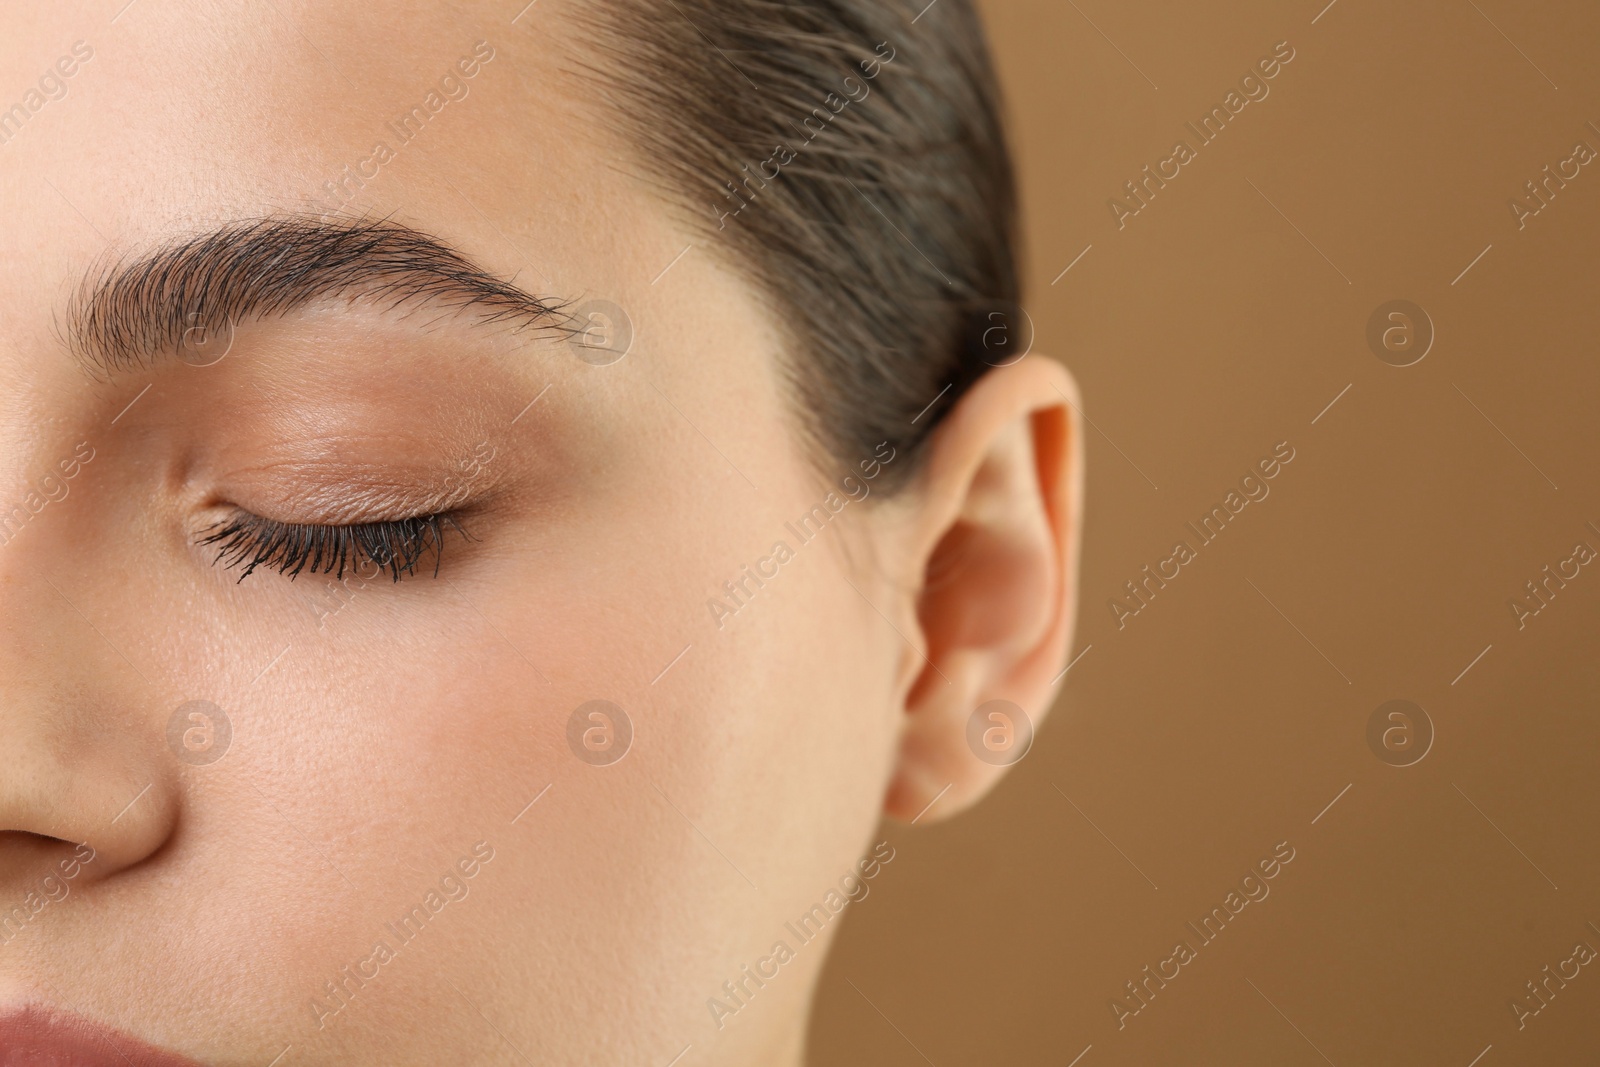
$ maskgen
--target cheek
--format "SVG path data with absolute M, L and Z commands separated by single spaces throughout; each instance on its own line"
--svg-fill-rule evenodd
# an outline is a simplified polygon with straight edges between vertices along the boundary
M 358 958 L 479 840 L 495 848 L 460 899 L 433 918 L 450 950 L 402 949 L 339 1028 L 353 1044 L 412 1028 L 444 976 L 464 990 L 491 982 L 528 1007 L 528 1030 L 577 1047 L 614 1023 L 570 1007 L 613 1004 L 622 990 L 654 990 L 629 1004 L 638 1027 L 667 1031 L 699 1018 L 734 956 L 784 936 L 783 925 L 852 868 L 877 821 L 898 732 L 891 694 L 904 643 L 868 600 L 889 608 L 888 593 L 844 566 L 839 548 L 868 529 L 870 505 L 851 504 L 809 545 L 787 528 L 822 498 L 764 386 L 746 383 L 734 398 L 679 381 L 676 394 L 762 488 L 753 490 L 656 394 L 615 374 L 613 406 L 627 408 L 639 441 L 617 434 L 587 491 L 495 532 L 485 529 L 482 557 L 433 578 L 367 586 L 320 629 L 306 610 L 287 657 L 240 696 L 236 746 L 207 787 L 240 792 L 271 843 L 255 855 L 251 918 L 292 932 L 274 999 L 300 1012 L 308 996 Z M 592 700 L 614 703 L 627 719 L 608 724 L 627 752 L 614 762 L 587 758 L 568 727 L 574 712 Z M 707 604 L 782 539 L 795 553 L 720 630 Z M 221 946 L 249 942 L 247 919 L 219 909 L 199 917 Z M 740 418 L 712 426 L 705 411 L 738 411 Z M 219 842 L 244 832 L 219 828 Z
M 844 570 L 837 545 L 871 514 L 851 504 L 822 537 L 801 546 L 784 528 L 821 494 L 761 479 L 778 506 L 684 496 L 682 483 L 648 473 L 583 506 L 582 517 L 548 516 L 526 549 L 456 573 L 423 610 L 400 607 L 388 588 L 371 589 L 338 616 L 324 652 L 301 661 L 296 676 L 321 680 L 289 701 L 304 708 L 296 728 L 262 747 L 318 795 L 301 798 L 314 811 L 360 812 L 359 829 L 341 847 L 339 862 L 363 883 L 428 884 L 476 839 L 489 839 L 497 854 L 470 883 L 471 895 L 440 914 L 468 949 L 438 961 L 444 971 L 489 966 L 537 989 L 568 989 L 602 1004 L 619 989 L 655 988 L 661 997 L 638 1010 L 686 1020 L 705 1013 L 707 955 L 783 937 L 783 923 L 852 866 L 877 817 L 896 735 L 889 700 L 900 638 L 847 581 L 877 595 L 861 576 Z M 719 631 L 706 603 L 781 539 L 795 554 Z M 610 723 L 621 759 L 588 758 L 568 727 L 574 712 L 590 701 L 610 701 L 627 718 Z M 325 915 L 319 925 L 359 941 L 370 922 L 356 909 Z M 422 875 L 395 866 L 396 841 L 427 842 L 436 871 L 405 850 Z M 384 969 L 398 1004 L 412 991 L 403 966 Z M 543 1026 L 572 1026 L 553 1000 Z M 404 910 L 406 895 L 397 892 L 387 911 Z

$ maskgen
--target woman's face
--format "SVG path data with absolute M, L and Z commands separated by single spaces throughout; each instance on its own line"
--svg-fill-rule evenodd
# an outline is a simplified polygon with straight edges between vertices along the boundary
M 702 230 L 679 224 L 601 128 L 583 80 L 563 70 L 583 32 L 580 15 L 555 3 L 410 8 L 401 20 L 352 3 L 234 8 L 140 0 L 122 11 L 41 6 L 6 14 L 0 60 L 23 110 L 0 128 L 0 487 L 0 681 L 0 908 L 24 910 L 0 930 L 0 1003 L 17 1046 L 49 1008 L 119 1028 L 117 1063 L 141 1040 L 211 1063 L 606 1063 L 731 1062 L 793 1055 L 825 939 L 802 943 L 784 928 L 860 868 L 884 805 L 909 809 L 939 789 L 937 759 L 905 777 L 906 701 L 929 671 L 915 591 L 931 540 L 913 494 L 884 504 L 873 487 L 898 454 L 874 448 L 820 473 L 789 408 L 773 315 Z M 463 289 L 458 260 L 417 251 L 387 272 L 318 233 L 319 220 L 380 219 L 427 234 L 534 296 L 569 302 L 590 332 L 575 340 Z M 445 512 L 441 547 L 395 581 L 368 559 L 337 578 L 308 558 L 341 542 L 297 528 L 390 522 Z M 243 220 L 295 217 L 301 227 L 222 232 L 195 278 L 225 279 L 226 291 L 173 285 L 182 242 Z M 782 940 L 794 955 L 742 1002 L 724 991 Z M 92 324 L 71 308 L 97 285 L 104 291 Z M 295 526 L 277 549 L 253 516 Z

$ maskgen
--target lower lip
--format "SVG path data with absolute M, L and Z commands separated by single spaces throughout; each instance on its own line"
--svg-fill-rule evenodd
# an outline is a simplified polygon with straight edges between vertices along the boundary
M 0 1017 L 0 1067 L 201 1067 L 192 1061 L 146 1044 L 134 1038 L 73 1015 L 31 1007 Z

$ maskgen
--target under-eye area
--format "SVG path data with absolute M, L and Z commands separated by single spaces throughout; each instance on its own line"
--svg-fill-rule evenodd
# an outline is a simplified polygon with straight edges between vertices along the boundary
M 337 581 L 365 565 L 388 571 L 393 582 L 417 573 L 418 565 L 431 560 L 433 576 L 438 575 L 448 533 L 454 533 L 464 540 L 473 540 L 454 514 L 444 513 L 373 522 L 337 525 L 291 523 L 256 516 L 239 510 L 229 519 L 214 525 L 199 537 L 197 543 L 214 551 L 213 564 L 240 569 L 239 583 L 260 567 L 278 571 L 292 580 L 302 573 L 333 575 Z

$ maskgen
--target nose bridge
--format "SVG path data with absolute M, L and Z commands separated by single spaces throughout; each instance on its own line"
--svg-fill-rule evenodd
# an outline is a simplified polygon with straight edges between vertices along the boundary
M 162 742 L 150 684 L 116 651 L 106 631 L 114 628 L 96 594 L 113 577 L 70 566 L 70 540 L 48 523 L 13 534 L 0 545 L 0 885 L 38 873 L 27 858 L 43 850 L 53 864 L 87 845 L 95 858 L 82 866 L 85 880 L 99 880 L 149 856 L 168 837 L 176 816 L 175 768 Z

